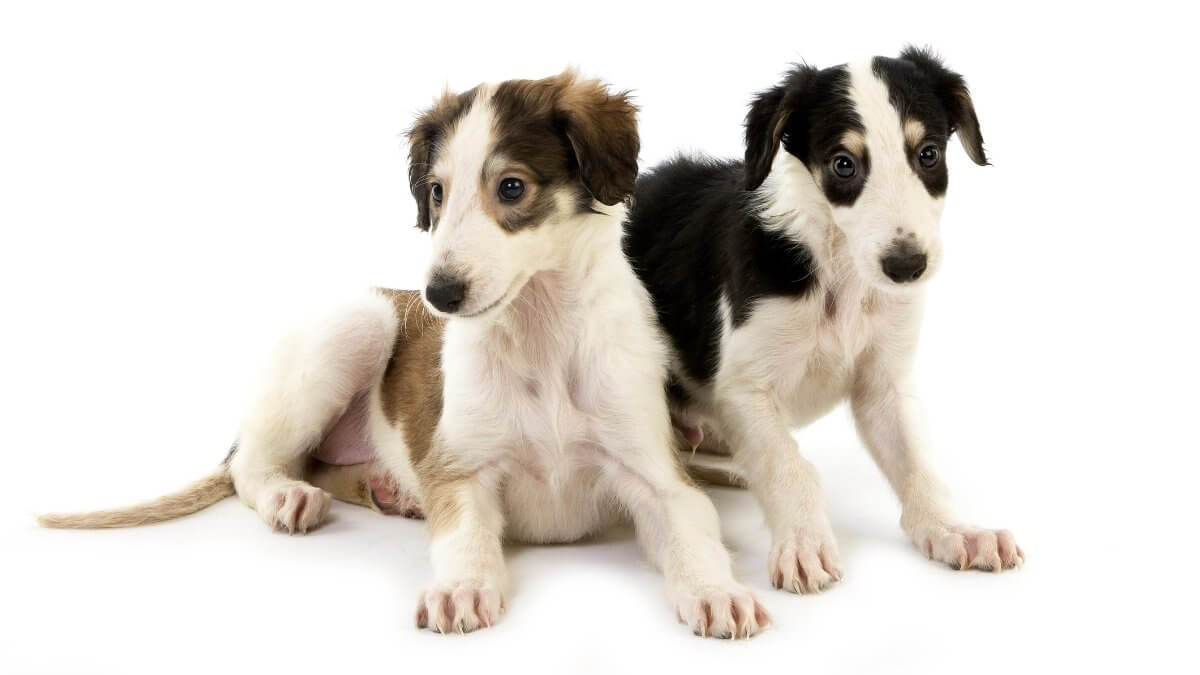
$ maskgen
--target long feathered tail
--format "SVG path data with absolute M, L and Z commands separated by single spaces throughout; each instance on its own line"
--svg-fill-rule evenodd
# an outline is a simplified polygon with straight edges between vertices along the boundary
M 227 463 L 223 463 L 218 469 L 183 489 L 143 503 L 123 508 L 71 514 L 46 514 L 38 516 L 38 523 L 47 528 L 90 529 L 129 527 L 160 522 L 177 518 L 197 512 L 235 493 L 234 487 Z

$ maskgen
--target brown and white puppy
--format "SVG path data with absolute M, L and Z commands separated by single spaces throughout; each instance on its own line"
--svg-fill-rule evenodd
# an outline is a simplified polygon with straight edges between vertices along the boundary
M 322 522 L 331 498 L 317 483 L 348 500 L 427 515 L 435 580 L 418 604 L 417 623 L 443 633 L 490 626 L 501 614 L 506 583 L 502 538 L 539 542 L 571 542 L 629 516 L 649 559 L 663 570 L 678 616 L 698 634 L 723 637 L 752 636 L 768 623 L 767 615 L 752 594 L 734 580 L 712 502 L 686 478 L 676 457 L 664 388 L 668 352 L 656 326 L 650 298 L 621 250 L 622 224 L 637 172 L 636 110 L 626 96 L 568 72 L 548 79 L 483 85 L 462 94 L 445 94 L 418 119 L 410 135 L 410 186 L 419 206 L 418 227 L 431 233 L 433 252 L 424 291 L 372 291 L 285 338 L 271 360 L 231 457 L 217 472 L 192 488 L 147 506 L 89 515 L 44 517 L 49 526 L 120 526 L 183 515 L 235 491 L 273 527 L 304 532 Z

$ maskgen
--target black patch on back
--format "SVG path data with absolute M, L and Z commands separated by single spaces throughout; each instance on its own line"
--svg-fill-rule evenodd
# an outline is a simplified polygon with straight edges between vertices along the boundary
M 748 319 L 755 301 L 763 296 L 798 296 L 806 294 L 814 284 L 815 263 L 811 252 L 807 246 L 791 239 L 782 233 L 764 229 L 756 217 L 747 222 L 747 231 L 743 236 L 731 237 L 729 253 L 744 262 L 753 261 L 755 274 L 730 277 L 727 281 L 726 291 L 730 300 L 733 326 L 738 328 Z
M 719 361 L 717 350 L 722 327 L 718 300 L 723 293 L 728 299 L 735 327 L 747 321 L 758 299 L 773 296 L 805 296 L 815 287 L 816 279 L 812 254 L 806 246 L 763 228 L 749 199 L 753 193 L 745 190 L 745 165 L 741 161 L 675 158 L 640 176 L 626 226 L 624 246 L 636 273 L 652 294 L 658 319 L 671 340 L 688 376 L 703 383 L 713 378 Z

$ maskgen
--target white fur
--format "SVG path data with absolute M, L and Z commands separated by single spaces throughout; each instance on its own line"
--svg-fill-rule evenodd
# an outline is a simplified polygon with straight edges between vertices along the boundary
M 453 449 L 460 468 L 474 473 L 488 490 L 472 490 L 463 496 L 473 513 L 505 513 L 504 533 L 518 539 L 537 542 L 572 541 L 615 522 L 624 513 L 631 515 L 649 558 L 665 572 L 677 609 L 692 626 L 702 626 L 701 602 L 716 603 L 714 625 L 699 629 L 727 633 L 731 603 L 742 603 L 754 614 L 753 598 L 732 579 L 729 557 L 720 544 L 715 510 L 704 495 L 681 479 L 673 457 L 669 419 L 662 391 L 666 357 L 651 316 L 649 299 L 619 250 L 621 207 L 595 207 L 602 212 L 559 227 L 558 264 L 534 277 L 510 305 L 491 322 L 453 321 L 447 325 L 443 354 L 446 402 L 439 434 L 444 445 Z M 434 541 L 436 587 L 504 587 L 502 559 L 495 553 L 502 523 L 467 519 L 453 532 Z M 505 483 L 502 500 L 495 497 L 494 486 Z M 467 541 L 478 541 L 478 548 L 464 550 Z
M 484 87 L 441 151 L 432 171 L 445 185 L 444 207 L 433 234 L 431 270 L 449 264 L 466 273 L 481 300 L 446 322 L 442 349 L 443 409 L 433 441 L 446 475 L 465 476 L 452 486 L 456 512 L 449 528 L 434 528 L 431 544 L 434 584 L 419 600 L 419 622 L 441 631 L 467 631 L 492 624 L 503 608 L 506 577 L 501 538 L 538 542 L 573 541 L 628 516 L 650 561 L 663 570 L 678 617 L 699 633 L 748 637 L 766 625 L 768 617 L 751 593 L 734 580 L 729 554 L 721 544 L 716 511 L 707 496 L 684 479 L 675 455 L 665 394 L 666 348 L 656 326 L 649 296 L 620 250 L 625 207 L 592 203 L 593 214 L 564 209 L 562 220 L 513 233 L 505 232 L 483 212 L 477 177 L 493 140 L 494 124 Z M 285 342 L 265 377 L 232 467 L 239 494 L 275 525 L 280 495 L 298 486 L 298 468 L 305 454 L 355 393 L 372 386 L 368 428 L 381 461 L 392 470 L 402 488 L 424 497 L 410 462 L 402 428 L 384 418 L 377 381 L 361 383 L 357 374 L 372 369 L 377 379 L 394 340 L 406 327 L 389 301 L 373 293 Z M 320 519 L 316 512 L 304 518 L 306 528 Z M 320 501 L 311 491 L 305 504 Z
M 678 613 L 701 632 L 748 634 L 758 630 L 754 599 L 733 580 L 728 554 L 720 543 L 716 513 L 709 499 L 681 478 L 673 455 L 672 435 L 664 394 L 666 350 L 654 322 L 650 300 L 620 249 L 624 208 L 593 203 L 595 214 L 571 215 L 568 222 L 549 223 L 515 233 L 504 233 L 475 206 L 445 211 L 434 235 L 435 267 L 440 252 L 467 269 L 473 286 L 481 280 L 497 289 L 517 286 L 514 299 L 495 308 L 485 320 L 451 320 L 446 326 L 443 359 L 445 401 L 437 442 L 453 451 L 457 469 L 472 473 L 478 481 L 461 495 L 468 514 L 454 531 L 434 538 L 435 593 L 423 600 L 432 617 L 449 588 L 504 588 L 503 560 L 497 553 L 501 534 L 528 541 L 571 541 L 609 525 L 626 513 L 632 516 L 640 540 L 652 562 L 664 570 Z M 453 176 L 458 203 L 477 204 L 468 187 L 482 166 L 455 150 L 468 139 L 478 143 L 489 116 L 473 110 L 460 124 L 444 166 L 435 162 L 434 173 Z M 479 237 L 488 243 L 468 254 L 459 243 Z M 715 614 L 707 626 L 701 603 L 707 603 Z M 735 604 L 741 611 L 737 627 L 732 617 Z M 500 512 L 506 520 L 481 516 Z

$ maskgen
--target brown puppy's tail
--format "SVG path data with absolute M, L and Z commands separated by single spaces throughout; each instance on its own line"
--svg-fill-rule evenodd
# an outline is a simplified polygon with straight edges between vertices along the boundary
M 50 528 L 89 529 L 129 527 L 166 521 L 194 513 L 236 493 L 227 464 L 223 463 L 217 470 L 179 491 L 136 505 L 124 508 L 72 514 L 45 514 L 37 517 L 39 525 Z

